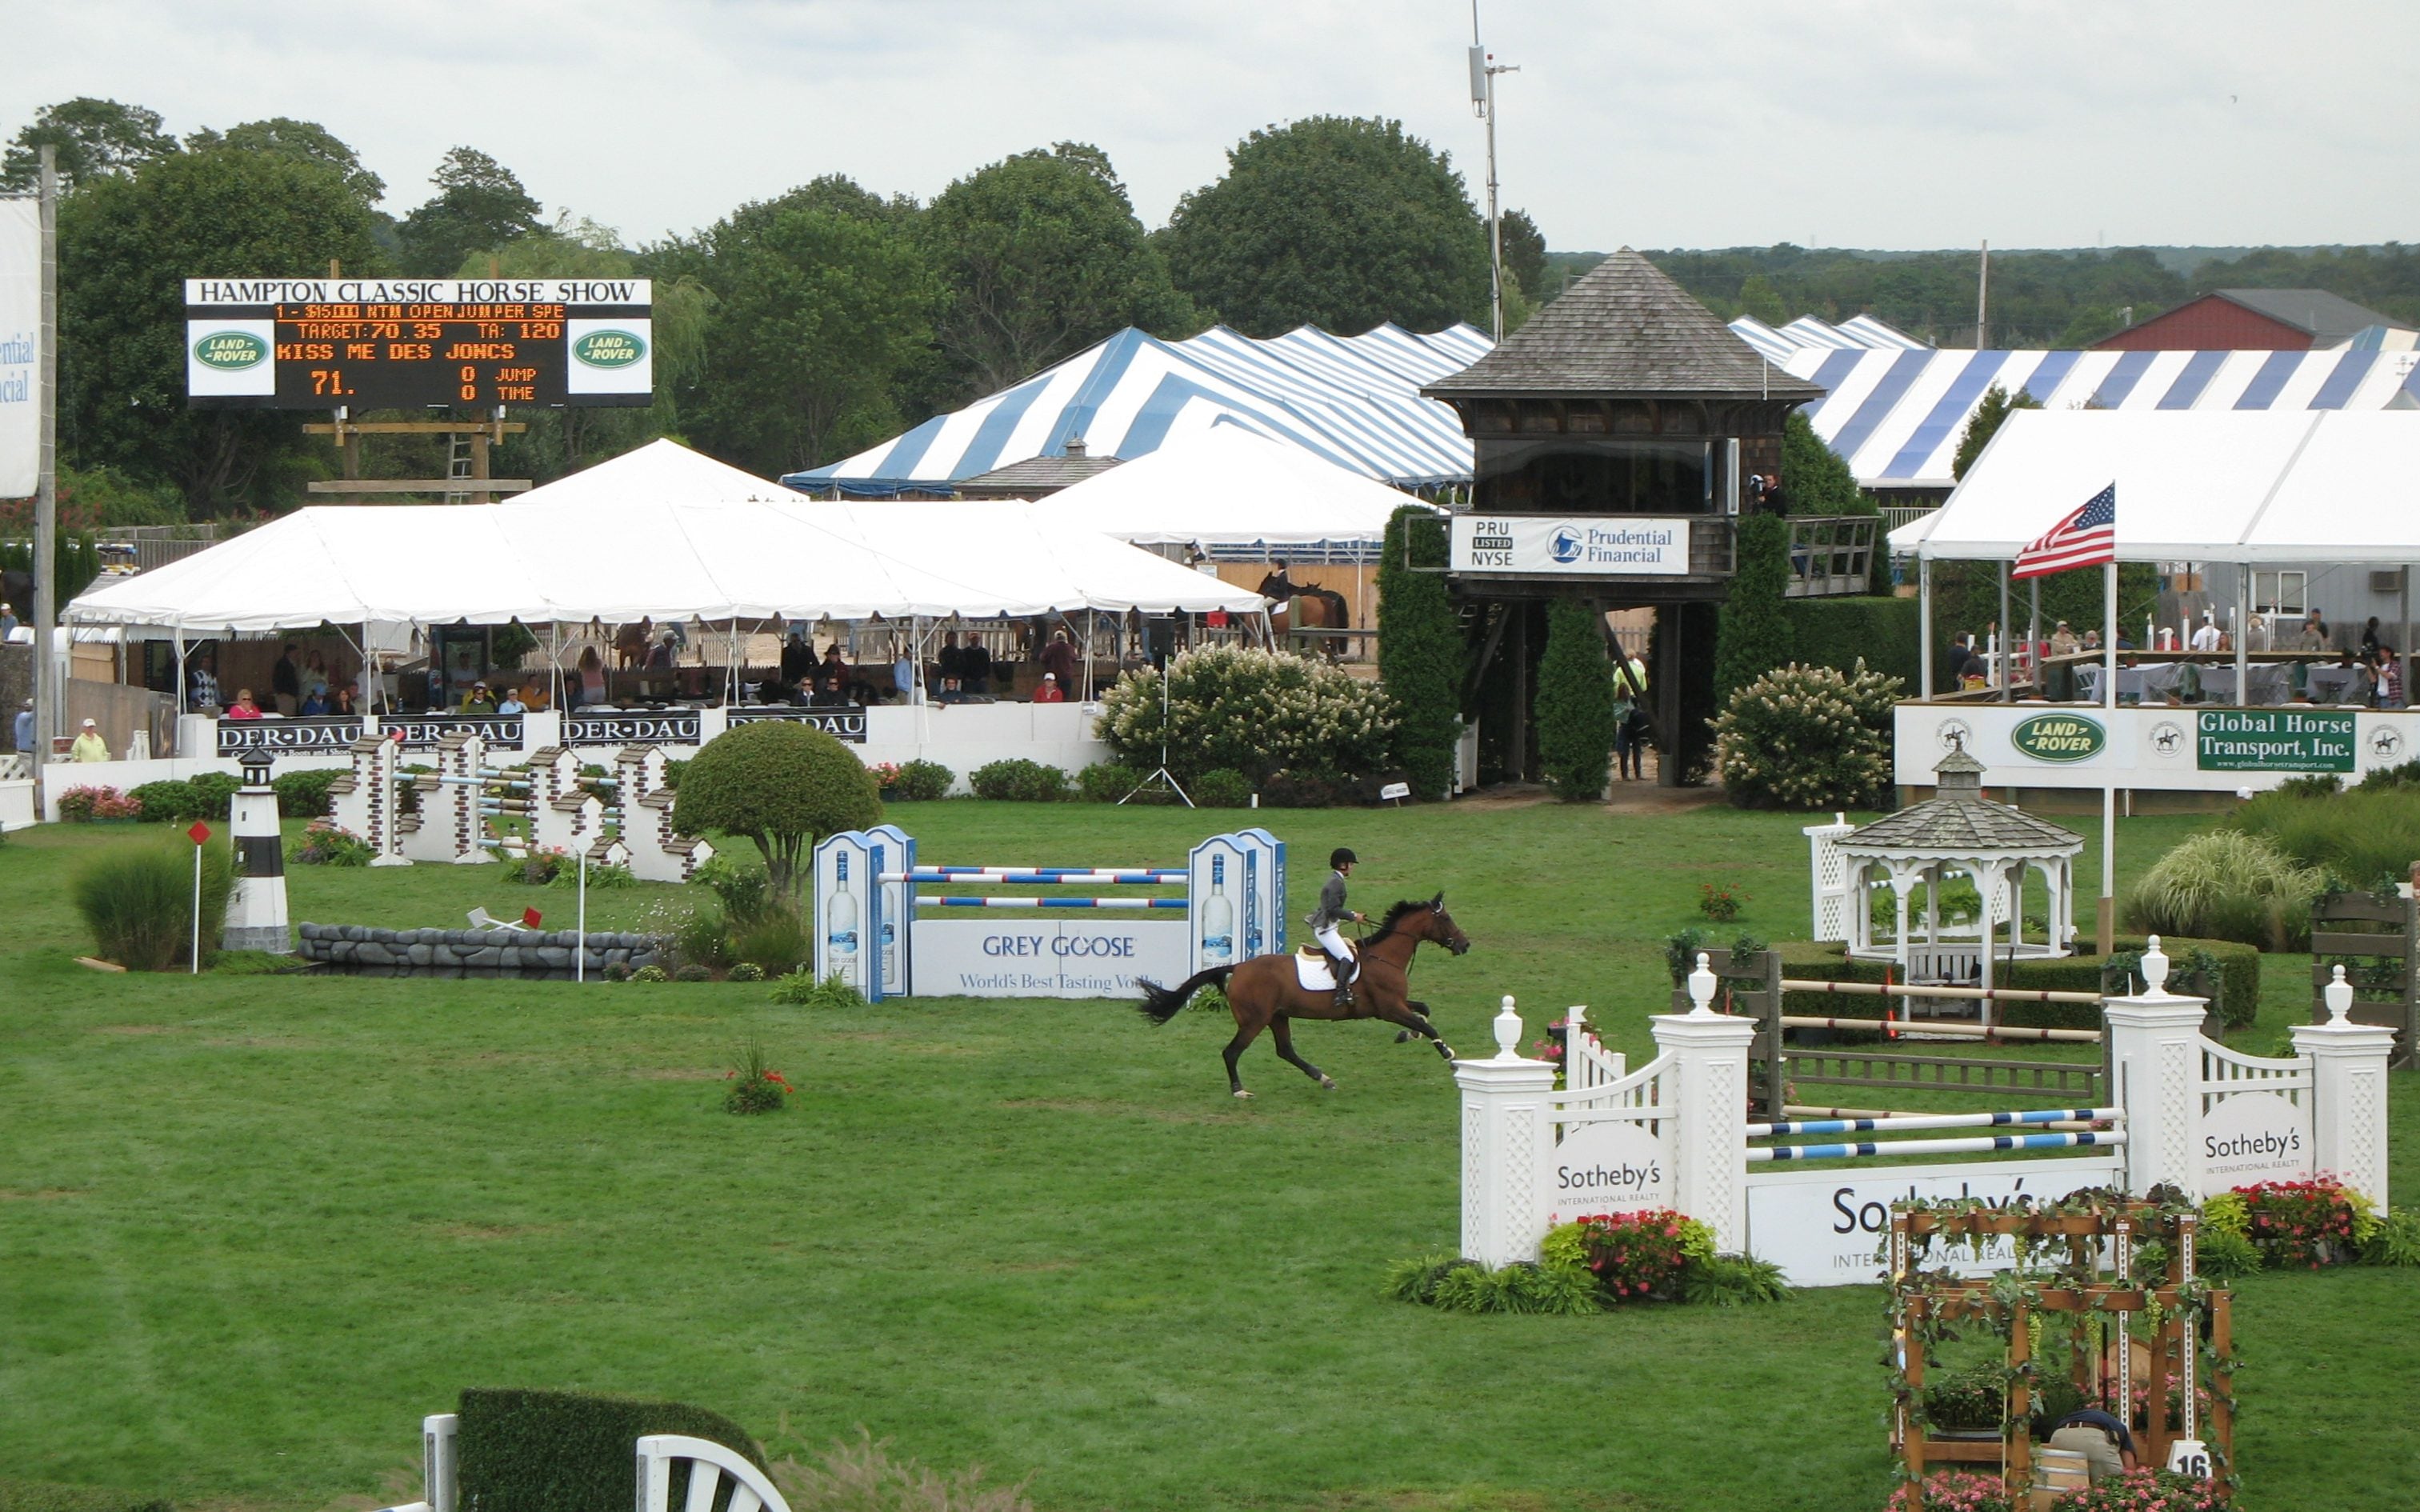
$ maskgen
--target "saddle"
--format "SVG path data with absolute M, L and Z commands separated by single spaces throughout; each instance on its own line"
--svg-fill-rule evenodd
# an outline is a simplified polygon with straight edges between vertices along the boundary
M 1316 942 L 1300 946 L 1294 956 L 1299 986 L 1307 992 L 1333 991 L 1336 984 L 1326 951 Z M 1347 944 L 1357 961 L 1357 943 L 1348 941 Z

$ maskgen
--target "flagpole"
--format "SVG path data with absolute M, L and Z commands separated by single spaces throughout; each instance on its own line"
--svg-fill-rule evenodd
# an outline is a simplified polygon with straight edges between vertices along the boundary
M 2104 766 L 2101 882 L 2098 913 L 2097 953 L 2105 958 L 2115 949 L 2114 883 L 2116 803 L 2114 784 L 2110 779 L 2110 769 Z M 2104 565 L 2103 709 L 2114 738 L 2118 702 L 2118 569 L 2114 554 Z

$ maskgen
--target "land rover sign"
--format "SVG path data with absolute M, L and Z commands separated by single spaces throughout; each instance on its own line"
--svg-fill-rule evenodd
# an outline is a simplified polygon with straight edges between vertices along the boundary
M 2067 763 L 2085 761 L 2101 753 L 2106 742 L 2105 729 L 2098 721 L 2078 714 L 2057 713 L 2033 716 L 2019 723 L 2010 732 L 2009 741 L 2019 754 L 2039 761 Z

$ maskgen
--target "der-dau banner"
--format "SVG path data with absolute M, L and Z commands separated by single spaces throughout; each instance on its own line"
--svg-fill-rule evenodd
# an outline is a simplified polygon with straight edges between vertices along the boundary
M 439 407 L 646 405 L 652 398 L 651 282 L 644 279 L 374 279 L 336 278 L 194 278 L 184 281 L 189 404 L 194 407 L 349 410 Z

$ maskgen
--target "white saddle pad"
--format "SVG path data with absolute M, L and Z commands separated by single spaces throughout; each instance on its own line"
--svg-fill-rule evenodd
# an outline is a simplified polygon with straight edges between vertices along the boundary
M 1333 973 L 1324 953 L 1307 953 L 1295 951 L 1294 955 L 1299 986 L 1306 991 L 1332 991 L 1336 985 Z

